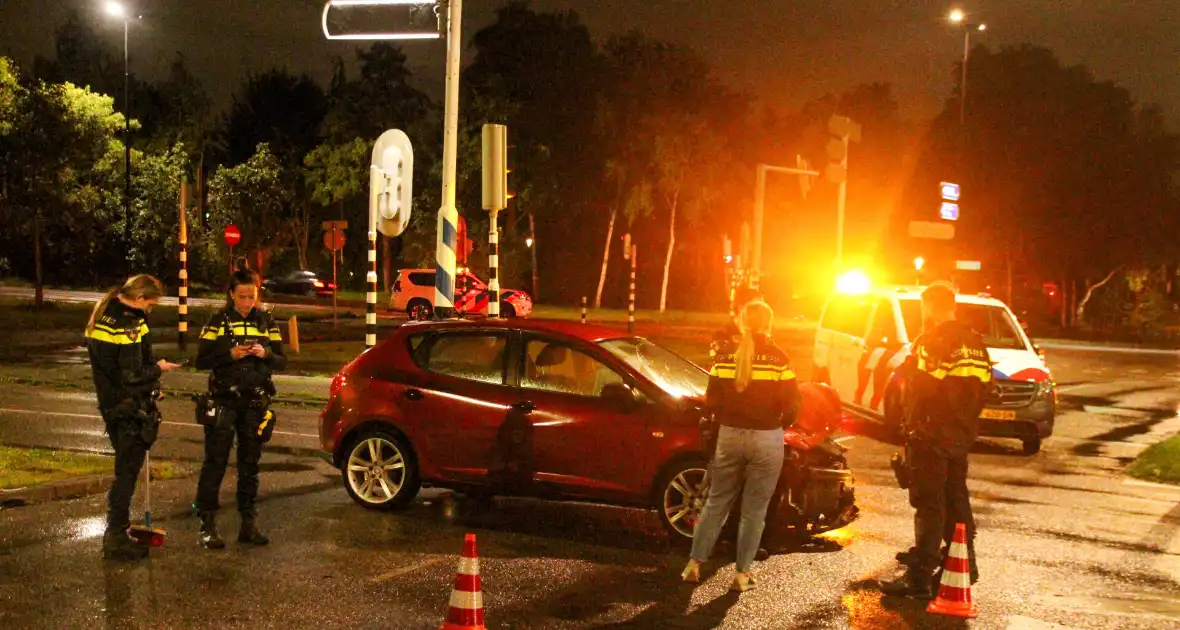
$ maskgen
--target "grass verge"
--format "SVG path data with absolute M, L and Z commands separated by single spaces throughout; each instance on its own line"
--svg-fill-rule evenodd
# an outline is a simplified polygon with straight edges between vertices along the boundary
M 60 451 L 0 446 L 0 489 L 28 487 L 66 479 L 99 475 L 109 475 L 113 473 L 113 458 L 109 456 L 82 454 Z M 152 479 L 165 480 L 178 476 L 178 468 L 170 462 L 154 462 L 152 466 Z
M 1130 475 L 1145 480 L 1165 483 L 1180 484 L 1180 434 L 1152 446 L 1139 455 L 1127 470 Z

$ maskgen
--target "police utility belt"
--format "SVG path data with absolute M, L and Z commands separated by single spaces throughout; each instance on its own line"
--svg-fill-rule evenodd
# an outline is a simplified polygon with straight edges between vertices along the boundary
M 277 418 L 274 412 L 269 407 L 271 398 L 263 389 L 259 388 L 247 395 L 238 395 L 239 402 L 222 395 L 202 394 L 192 396 L 196 404 L 195 417 L 197 424 L 219 430 L 232 430 L 237 424 L 240 413 L 247 416 L 256 415 L 258 424 L 255 435 L 264 443 L 269 442 L 272 437 Z
M 253 415 L 257 417 L 256 436 L 264 443 L 269 442 L 272 437 L 277 418 L 274 412 L 269 409 L 272 396 L 275 392 L 273 384 L 268 378 L 264 387 L 240 388 L 235 384 L 227 388 L 217 386 L 215 375 L 210 373 L 210 389 L 216 393 L 194 394 L 192 398 L 196 404 L 195 417 L 197 424 L 219 430 L 233 430 L 237 424 L 239 412 L 247 416 Z M 229 332 L 231 348 L 235 343 L 231 325 L 227 320 L 225 324 Z

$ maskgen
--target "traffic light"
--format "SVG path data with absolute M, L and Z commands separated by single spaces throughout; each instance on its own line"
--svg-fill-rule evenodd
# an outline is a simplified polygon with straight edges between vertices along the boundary
M 848 158 L 848 148 L 850 143 L 859 143 L 861 138 L 861 126 L 845 116 L 833 115 L 829 122 L 829 130 L 833 137 L 829 142 L 826 149 L 830 161 L 825 170 L 825 176 L 829 182 L 836 184 L 843 184 L 847 181 Z
M 506 208 L 509 197 L 507 182 L 508 160 L 507 126 L 495 124 L 484 124 L 482 131 L 482 205 L 485 210 L 499 211 Z
M 807 197 L 811 188 L 811 175 L 805 174 L 800 174 L 799 177 L 801 193 L 803 198 Z M 800 170 L 810 171 L 811 169 L 810 163 L 800 155 L 797 155 L 797 168 Z

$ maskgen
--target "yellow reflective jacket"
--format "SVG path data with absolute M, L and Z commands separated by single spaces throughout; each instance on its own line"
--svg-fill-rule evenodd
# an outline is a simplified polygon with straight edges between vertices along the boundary
M 927 441 L 948 451 L 966 452 L 978 435 L 978 422 L 992 378 L 992 362 L 980 335 L 957 321 L 944 323 L 919 337 L 912 345 L 910 355 L 900 370 L 904 379 L 904 403 L 906 427 L 912 439 Z
M 794 423 L 800 399 L 796 378 L 790 364 L 788 355 L 763 334 L 755 337 L 755 345 L 750 385 L 740 393 L 735 388 L 737 372 L 736 354 L 737 344 L 721 344 L 712 358 L 707 396 L 707 405 L 719 423 L 729 427 L 762 430 L 789 427 Z

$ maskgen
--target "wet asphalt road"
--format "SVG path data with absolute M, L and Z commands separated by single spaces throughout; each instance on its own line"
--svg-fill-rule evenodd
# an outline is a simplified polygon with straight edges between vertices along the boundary
M 982 615 L 970 624 L 928 616 L 917 602 L 884 600 L 875 592 L 875 578 L 892 574 L 892 555 L 912 540 L 912 514 L 886 463 L 897 447 L 875 438 L 881 431 L 867 423 L 849 443 L 863 518 L 807 548 L 775 556 L 758 566 L 759 588 L 739 597 L 725 592 L 734 570 L 722 551 L 697 589 L 676 582 L 686 551 L 667 542 L 653 513 L 593 505 L 498 498 L 491 507 L 442 491 L 428 491 L 408 511 L 392 514 L 368 511 L 351 504 L 336 472 L 316 452 L 315 412 L 282 409 L 282 433 L 264 457 L 262 521 L 274 541 L 269 548 L 207 552 L 196 547 L 196 521 L 186 513 L 196 482 L 191 476 L 154 485 L 155 513 L 168 532 L 168 544 L 140 566 L 110 566 L 99 560 L 103 497 L 0 510 L 0 628 L 437 628 L 445 611 L 464 532 L 478 534 L 489 629 L 673 628 L 849 628 L 969 627 L 990 628 L 1173 628 L 1180 624 L 1180 489 L 1131 481 L 1120 470 L 1147 445 L 1178 430 L 1180 360 L 1170 355 L 1050 351 L 1050 360 L 1063 392 L 1056 434 L 1037 457 L 1022 457 L 1014 440 L 982 440 L 972 456 L 971 485 L 980 531 L 978 544 L 983 578 L 973 591 Z M 0 391 L 0 442 L 85 449 L 107 448 L 91 400 L 81 393 L 25 389 Z M 196 467 L 201 451 L 200 432 L 188 422 L 188 401 L 165 401 L 166 426 L 155 454 Z M 223 489 L 223 531 L 235 534 L 232 470 Z M 806 349 L 793 349 L 803 374 Z

